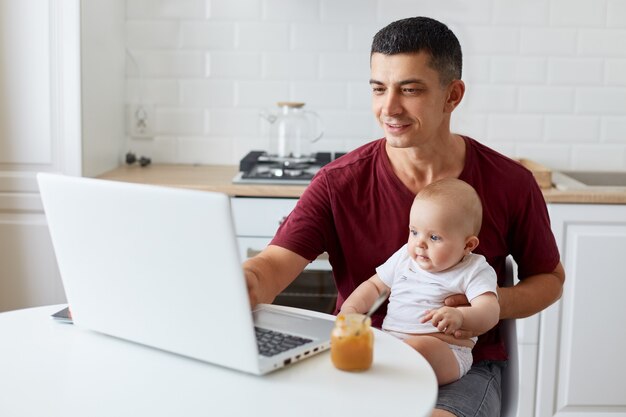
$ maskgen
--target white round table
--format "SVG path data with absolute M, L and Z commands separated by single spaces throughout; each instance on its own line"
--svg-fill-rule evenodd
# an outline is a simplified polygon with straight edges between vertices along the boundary
M 360 373 L 343 372 L 333 368 L 328 351 L 265 376 L 253 376 L 125 341 L 52 320 L 49 316 L 65 306 L 57 305 L 0 313 L 0 416 L 92 417 L 101 416 L 209 416 L 213 417 L 232 416 L 313 416 L 378 416 L 397 415 L 428 416 L 434 406 L 437 393 L 436 379 L 430 366 L 421 355 L 399 340 L 376 329 L 374 363 L 370 370 Z

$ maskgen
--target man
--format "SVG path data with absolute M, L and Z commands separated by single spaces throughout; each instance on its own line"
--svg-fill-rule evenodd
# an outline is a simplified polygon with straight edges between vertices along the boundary
M 450 116 L 464 96 L 465 86 L 461 80 L 462 54 L 458 39 L 445 25 L 433 19 L 418 17 L 395 21 L 377 33 L 373 41 L 371 55 L 371 79 L 373 111 L 385 133 L 384 138 L 362 146 L 323 168 L 311 183 L 268 247 L 260 254 L 244 263 L 251 304 L 270 302 L 321 252 L 328 252 L 338 290 L 337 308 L 359 284 L 374 274 L 376 268 L 402 245 L 407 237 L 406 221 L 414 196 L 429 183 L 445 177 L 460 178 L 475 187 L 483 203 L 483 226 L 479 236 L 481 243 L 476 252 L 484 255 L 497 273 L 500 283 L 505 276 L 505 256 L 512 254 L 518 265 L 519 284 L 510 288 L 498 288 L 501 318 L 521 318 L 537 313 L 561 297 L 564 272 L 549 224 L 547 209 L 540 190 L 530 172 L 517 163 L 467 137 L 450 132 Z M 500 378 L 507 355 L 497 327 L 480 336 L 473 352 L 474 364 L 468 374 L 454 383 L 441 387 L 434 416 L 497 416 L 500 412 Z M 468 302 L 463 296 L 453 296 L 446 300 L 447 305 L 458 306 Z M 386 309 L 382 307 L 373 318 L 374 325 L 380 326 Z M 462 339 L 473 335 L 469 331 L 459 330 L 454 335 Z

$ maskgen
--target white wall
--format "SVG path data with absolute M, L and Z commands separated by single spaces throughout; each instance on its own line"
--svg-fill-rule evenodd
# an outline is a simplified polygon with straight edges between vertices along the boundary
M 455 131 L 467 134 L 511 156 L 528 157 L 556 168 L 626 169 L 626 47 L 626 2 L 620 0 L 169 0 L 126 0 L 126 25 L 127 47 L 139 66 L 127 58 L 127 103 L 142 101 L 154 105 L 155 139 L 129 139 L 129 148 L 161 162 L 188 163 L 236 163 L 250 149 L 267 149 L 266 127 L 257 112 L 281 100 L 305 101 L 310 109 L 316 110 L 325 118 L 327 134 L 315 147 L 321 150 L 349 150 L 381 135 L 370 113 L 369 50 L 372 35 L 390 21 L 414 15 L 425 15 L 441 19 L 453 29 L 464 47 L 467 94 L 452 123 Z

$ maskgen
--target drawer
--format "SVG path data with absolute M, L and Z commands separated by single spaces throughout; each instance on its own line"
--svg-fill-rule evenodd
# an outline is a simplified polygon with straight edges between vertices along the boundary
M 237 239 L 240 257 L 242 262 L 249 258 L 254 256 L 264 249 L 270 242 L 272 238 L 264 237 L 238 237 Z M 327 253 L 322 253 L 317 259 L 310 263 L 305 268 L 306 270 L 325 271 L 331 271 L 332 269 L 328 259 Z
M 231 197 L 231 205 L 235 226 L 237 236 L 273 237 L 277 229 L 284 219 L 294 208 L 298 200 L 294 198 L 253 198 Z

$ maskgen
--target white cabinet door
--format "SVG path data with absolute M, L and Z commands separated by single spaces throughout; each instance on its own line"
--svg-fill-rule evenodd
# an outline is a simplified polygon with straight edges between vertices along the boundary
M 626 338 L 623 322 L 626 317 L 626 304 L 622 301 L 626 290 L 626 272 L 623 264 L 626 253 L 626 206 L 614 205 L 565 205 L 555 204 L 549 206 L 553 226 L 566 272 L 566 281 L 561 301 L 541 313 L 541 329 L 539 351 L 537 406 L 537 416 L 626 416 L 626 392 L 623 381 L 626 376 L 626 362 L 623 355 Z
M 35 173 L 43 171 L 77 175 L 95 175 L 116 166 L 120 158 L 120 146 L 124 133 L 123 103 L 124 93 L 124 33 L 123 29 L 125 2 L 121 0 L 98 2 L 75 0 L 21 0 L 17 1 L 0 1 L 0 119 L 0 311 L 65 301 L 38 191 Z

